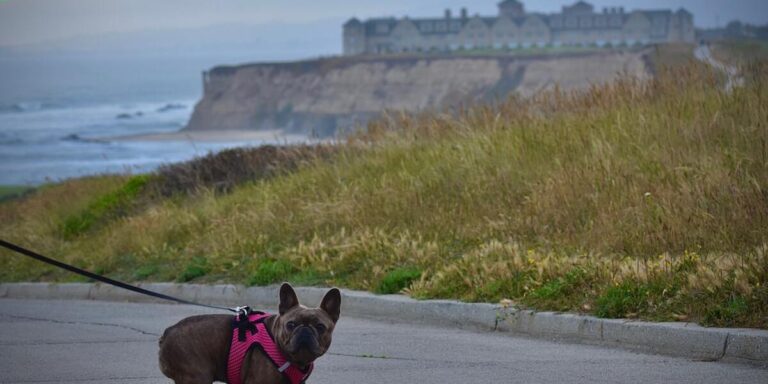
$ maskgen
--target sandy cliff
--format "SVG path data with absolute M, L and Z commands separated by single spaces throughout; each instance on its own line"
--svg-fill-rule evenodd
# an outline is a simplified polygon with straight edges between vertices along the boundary
M 361 123 L 385 110 L 402 110 L 413 111 L 442 108 L 472 101 L 497 99 L 515 91 L 526 96 L 558 84 L 565 89 L 581 88 L 590 84 L 609 81 L 621 73 L 642 76 L 648 75 L 642 52 L 569 55 L 557 57 L 445 57 L 335 58 L 290 63 L 254 64 L 232 67 L 217 67 L 207 72 L 203 98 L 196 106 L 186 130 L 267 130 L 282 129 L 290 132 L 315 133 L 321 135 L 331 134 L 338 128 L 345 129 Z

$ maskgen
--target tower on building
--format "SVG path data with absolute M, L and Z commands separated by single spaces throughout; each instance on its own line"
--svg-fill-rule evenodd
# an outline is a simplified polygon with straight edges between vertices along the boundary
M 525 16 L 525 12 L 524 5 L 520 1 L 514 0 L 505 0 L 498 3 L 499 12 L 499 16 L 502 16 L 512 18 L 520 18 Z

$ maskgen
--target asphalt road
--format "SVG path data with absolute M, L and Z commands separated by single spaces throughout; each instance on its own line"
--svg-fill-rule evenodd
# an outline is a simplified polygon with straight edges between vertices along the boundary
M 319 360 L 310 383 L 376 383 L 559 383 L 768 383 L 768 369 L 732 364 L 705 362 L 635 353 L 611 348 L 536 340 L 497 333 L 465 331 L 420 325 L 406 325 L 343 317 L 343 311 L 330 353 Z M 157 339 L 164 329 L 184 317 L 208 312 L 193 307 L 173 305 L 117 303 L 86 301 L 56 301 L 0 299 L 0 383 L 170 383 L 157 368 Z

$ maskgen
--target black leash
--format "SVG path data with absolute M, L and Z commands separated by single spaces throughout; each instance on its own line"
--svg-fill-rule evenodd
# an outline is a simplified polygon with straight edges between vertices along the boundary
M 239 314 L 248 308 L 246 307 L 229 308 L 198 303 L 177 298 L 145 289 L 105 277 L 53 259 L 47 257 L 22 247 L 0 239 L 0 246 L 34 259 L 98 281 L 114 286 L 145 295 L 165 300 L 173 301 L 178 303 L 209 308 L 213 309 L 229 311 Z

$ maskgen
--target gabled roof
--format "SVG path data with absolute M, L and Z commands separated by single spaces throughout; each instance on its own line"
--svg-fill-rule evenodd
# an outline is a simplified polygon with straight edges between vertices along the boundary
M 388 18 L 376 18 L 365 20 L 364 24 L 366 35 L 371 36 L 388 36 L 398 21 L 393 17 Z M 387 26 L 387 32 L 379 32 L 376 25 L 380 25 L 383 24 Z

